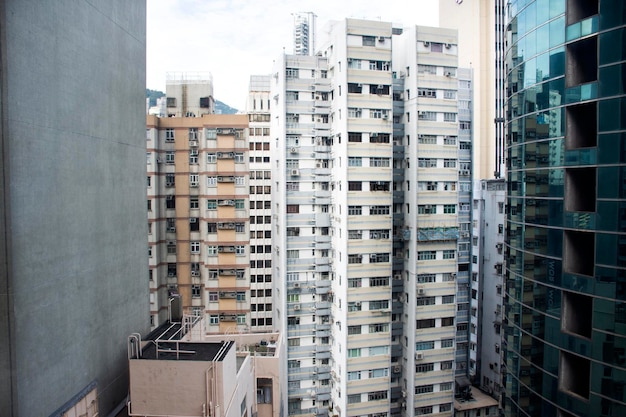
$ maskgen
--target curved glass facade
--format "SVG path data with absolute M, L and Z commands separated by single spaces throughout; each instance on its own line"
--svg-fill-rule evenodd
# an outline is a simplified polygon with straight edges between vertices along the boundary
M 507 73 L 506 114 L 508 195 L 505 340 L 506 346 L 506 389 L 505 412 L 506 416 L 626 416 L 626 3 L 622 0 L 510 0 L 508 13 L 506 68 Z

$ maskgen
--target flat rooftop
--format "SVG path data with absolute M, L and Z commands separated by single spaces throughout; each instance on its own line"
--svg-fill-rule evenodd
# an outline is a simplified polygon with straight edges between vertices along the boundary
M 476 409 L 494 406 L 498 407 L 498 401 L 474 387 L 471 392 L 473 399 L 467 400 L 463 400 L 455 399 L 454 403 L 454 407 L 455 411 L 463 411 Z
M 233 346 L 234 342 L 224 341 L 226 342 L 192 342 L 170 341 L 160 341 L 149 342 L 143 349 L 140 359 L 157 360 L 177 360 L 200 361 L 222 361 Z

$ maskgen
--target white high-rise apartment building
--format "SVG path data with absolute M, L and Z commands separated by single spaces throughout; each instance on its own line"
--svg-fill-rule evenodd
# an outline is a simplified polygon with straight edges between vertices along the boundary
M 505 205 L 505 196 L 506 184 L 504 179 L 497 180 L 482 180 L 474 182 L 474 217 L 472 237 L 474 267 L 472 285 L 472 293 L 478 293 L 477 298 L 472 300 L 472 307 L 478 311 L 478 315 L 471 318 L 477 322 L 478 328 L 478 351 L 476 376 L 481 388 L 498 400 L 504 389 L 501 372 L 502 358 L 501 348 L 503 333 L 502 328 L 503 314 L 503 280 Z
M 312 12 L 300 12 L 296 13 L 293 13 L 294 21 L 293 35 L 294 37 L 294 49 L 293 51 L 294 55 L 313 55 L 315 51 L 315 40 L 316 20 L 317 16 Z
M 277 61 L 271 80 L 273 170 L 272 175 L 273 234 L 274 324 L 287 339 L 288 363 L 283 394 L 288 400 L 288 415 L 314 415 L 373 416 L 431 414 L 452 415 L 457 354 L 457 297 L 467 303 L 468 285 L 456 288 L 460 274 L 469 282 L 469 267 L 459 268 L 459 254 L 461 182 L 469 182 L 470 167 L 461 166 L 462 153 L 459 126 L 456 31 L 445 29 L 414 27 L 402 30 L 386 22 L 347 19 L 328 25 L 327 38 L 316 56 L 283 55 Z M 469 215 L 462 226 L 469 232 Z
M 253 331 L 268 331 L 272 329 L 272 310 L 273 306 L 272 281 L 272 239 L 271 192 L 272 183 L 270 162 L 272 150 L 270 131 L 270 75 L 254 75 L 250 77 L 249 92 L 246 111 L 248 116 L 249 128 L 249 163 L 250 175 L 249 179 L 250 209 L 250 287 L 251 327 Z

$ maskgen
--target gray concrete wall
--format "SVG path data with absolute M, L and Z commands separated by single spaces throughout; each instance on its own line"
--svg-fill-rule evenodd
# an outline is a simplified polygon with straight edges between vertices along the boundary
M 63 407 L 95 380 L 99 396 L 100 415 L 106 416 L 127 394 L 126 336 L 133 331 L 147 332 L 149 327 L 145 171 L 145 59 L 146 1 L 106 0 L 40 2 L 35 0 L 5 0 L 1 20 L 5 37 L 2 47 L 2 131 L 4 192 L 3 197 L 6 252 L 1 260 L 8 263 L 0 283 L 8 287 L 8 296 L 0 298 L 0 322 L 9 325 L 11 355 L 4 346 L 0 358 L 9 357 L 13 370 L 9 378 L 2 368 L 1 386 L 10 378 L 13 416 L 49 416 Z

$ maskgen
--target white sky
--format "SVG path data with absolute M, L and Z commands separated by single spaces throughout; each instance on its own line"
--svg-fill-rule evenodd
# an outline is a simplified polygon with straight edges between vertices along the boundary
M 147 0 L 147 88 L 165 91 L 165 73 L 171 71 L 210 71 L 213 76 L 215 98 L 240 110 L 244 109 L 247 96 L 249 77 L 254 74 L 270 74 L 274 61 L 284 51 L 290 55 L 293 51 L 292 33 L 294 12 L 314 12 L 317 16 L 318 33 L 329 20 L 338 20 L 349 17 L 388 21 L 406 26 L 415 25 L 438 26 L 438 0 L 195 0 Z

